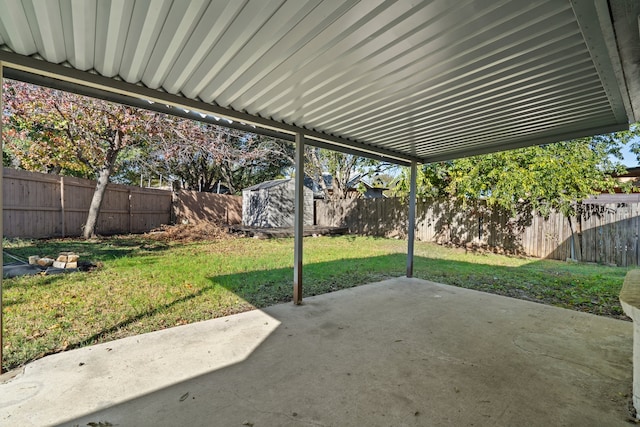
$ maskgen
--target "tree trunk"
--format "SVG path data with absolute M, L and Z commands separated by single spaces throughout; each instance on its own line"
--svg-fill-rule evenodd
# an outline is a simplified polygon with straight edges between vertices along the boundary
M 96 236 L 96 228 L 98 216 L 99 215 L 105 192 L 117 157 L 119 152 L 117 149 L 109 149 L 106 158 L 105 163 L 99 172 L 96 186 L 90 206 L 87 218 L 83 231 L 83 237 L 86 239 L 92 238 Z M 119 140 L 120 136 L 119 135 L 115 137 Z M 119 141 L 117 141 L 115 146 L 117 146 Z
M 576 216 L 576 221 L 578 225 L 578 230 L 575 230 L 572 222 L 571 217 L 567 217 L 569 224 L 571 235 L 570 247 L 571 251 L 570 255 L 572 260 L 580 262 L 582 261 L 582 254 L 581 233 L 582 229 L 581 218 L 582 214 L 580 209 L 577 209 Z
M 582 201 L 579 207 L 581 208 L 577 210 L 577 223 L 578 227 L 577 232 L 577 244 L 578 250 L 577 252 L 579 261 L 584 261 L 582 248 L 583 246 L 583 238 L 582 240 L 583 232 L 583 224 L 584 206 Z
M 569 258 L 574 261 L 578 260 L 577 259 L 576 256 L 576 242 L 575 233 L 570 216 L 567 216 L 567 221 L 568 219 L 569 226 L 571 233 L 570 240 L 570 256 Z

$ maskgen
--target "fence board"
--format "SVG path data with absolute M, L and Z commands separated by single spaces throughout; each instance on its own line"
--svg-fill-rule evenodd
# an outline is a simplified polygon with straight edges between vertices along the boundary
M 513 251 L 536 257 L 564 260 L 571 257 L 571 238 L 574 231 L 576 239 L 575 249 L 577 259 L 586 262 L 604 263 L 622 266 L 640 266 L 640 203 L 581 204 L 582 213 L 572 220 L 573 227 L 569 226 L 568 218 L 554 211 L 546 219 L 533 214 L 530 218 L 510 218 L 502 212 L 489 210 L 483 207 L 466 209 L 452 203 L 429 203 L 419 200 L 416 207 L 416 236 L 418 240 L 446 243 L 481 245 Z M 386 199 L 371 199 L 316 201 L 315 216 L 317 225 L 336 226 L 346 225 L 351 233 L 382 236 L 406 236 L 406 223 L 408 205 L 406 200 L 390 198 Z
M 202 193 L 194 191 L 181 190 L 174 194 L 174 207 L 173 214 L 174 222 L 178 223 L 185 222 L 193 222 L 205 220 L 209 221 L 220 222 L 227 224 L 238 224 L 242 223 L 242 196 L 225 195 L 210 193 Z
M 3 186 L 3 205 L 4 235 L 8 237 L 41 238 L 81 235 L 95 187 L 95 181 L 71 177 L 64 177 L 5 168 Z M 143 233 L 164 224 L 172 223 L 172 216 L 179 221 L 191 221 L 209 220 L 233 224 L 240 223 L 242 214 L 242 197 L 185 191 L 178 192 L 175 197 L 171 191 L 112 184 L 108 184 L 97 226 L 97 233 L 102 234 Z
M 6 237 L 40 238 L 70 236 L 80 236 L 95 187 L 95 181 L 71 177 L 63 177 L 5 168 L 3 176 L 3 214 L 4 228 L 3 232 Z M 144 232 L 163 224 L 170 224 L 172 197 L 170 191 L 109 184 L 106 191 L 96 230 L 99 234 L 134 233 Z

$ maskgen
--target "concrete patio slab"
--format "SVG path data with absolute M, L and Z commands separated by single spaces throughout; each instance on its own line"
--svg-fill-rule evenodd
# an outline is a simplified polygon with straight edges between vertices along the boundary
M 0 384 L 0 425 L 203 426 L 421 426 L 430 425 L 519 426 L 607 426 L 626 425 L 628 399 L 632 378 L 632 323 L 626 322 L 424 281 L 400 278 L 305 299 L 304 306 L 288 304 L 133 337 L 50 356 L 30 364 L 13 378 Z

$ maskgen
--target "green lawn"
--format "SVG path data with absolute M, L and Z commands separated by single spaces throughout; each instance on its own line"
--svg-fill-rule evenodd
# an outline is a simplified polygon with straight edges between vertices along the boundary
M 92 242 L 78 240 L 14 241 L 5 242 L 6 251 L 25 260 L 29 255 L 54 256 L 61 251 L 74 251 L 100 266 L 95 271 L 62 275 L 4 279 L 4 310 L 5 328 L 4 369 L 10 369 L 50 353 L 164 328 L 249 310 L 292 300 L 293 239 L 260 240 L 238 239 L 182 244 L 170 244 L 137 236 L 106 239 Z M 506 295 L 614 317 L 622 317 L 618 294 L 627 269 L 475 253 L 417 242 L 414 276 L 443 283 Z M 405 274 L 406 242 L 390 239 L 344 236 L 336 237 L 306 238 L 304 242 L 304 296 L 320 294 Z

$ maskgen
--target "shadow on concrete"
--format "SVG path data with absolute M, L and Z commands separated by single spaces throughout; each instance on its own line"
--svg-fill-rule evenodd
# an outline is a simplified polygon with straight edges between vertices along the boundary
M 210 277 L 210 283 L 168 303 L 155 306 L 147 310 L 120 320 L 110 326 L 104 328 L 81 340 L 67 343 L 64 348 L 44 353 L 40 357 L 45 357 L 58 353 L 87 346 L 135 323 L 178 305 L 186 303 L 222 286 L 246 301 L 249 305 L 245 304 L 224 313 L 217 313 L 218 317 L 257 308 L 262 308 L 279 303 L 292 301 L 292 268 L 274 269 L 250 271 L 242 273 Z M 377 269 L 393 271 L 392 267 L 403 265 L 406 255 L 400 254 L 394 254 L 378 257 L 340 260 L 306 265 L 304 270 L 305 296 L 312 296 L 350 287 L 353 287 L 384 278 L 401 276 L 401 272 L 396 270 L 392 273 L 371 274 L 371 271 L 357 272 L 364 265 L 375 265 Z M 58 276 L 49 276 L 44 279 L 44 284 L 52 284 Z M 348 283 L 341 281 L 347 275 L 350 279 Z M 4 306 L 10 306 L 12 302 L 5 302 Z
M 626 397 L 631 381 L 631 327 L 629 323 L 420 280 L 398 278 L 309 298 L 300 306 L 285 304 L 88 347 L 42 359 L 26 367 L 25 373 L 0 386 L 0 421 L 29 425 L 195 425 L 254 426 L 511 425 L 626 425 Z
M 415 256 L 414 261 L 414 275 L 419 278 L 458 287 L 477 290 L 539 303 L 573 308 L 585 312 L 628 320 L 623 312 L 618 299 L 618 289 L 612 289 L 595 296 L 587 289 L 582 289 L 579 284 L 568 284 L 560 278 L 551 281 L 542 270 L 538 276 L 529 269 L 437 259 Z M 68 343 L 64 350 L 76 349 L 99 341 L 104 337 L 163 311 L 198 298 L 220 286 L 228 290 L 248 303 L 240 305 L 224 313 L 216 313 L 220 316 L 292 301 L 292 268 L 279 269 L 257 270 L 234 274 L 212 276 L 209 284 L 177 299 L 123 319 L 79 341 Z M 406 254 L 399 253 L 374 257 L 345 259 L 305 265 L 303 272 L 304 294 L 305 298 L 354 287 L 381 280 L 403 276 Z M 504 277 L 510 277 L 509 283 L 503 283 Z M 45 356 L 61 352 L 57 350 L 46 354 Z M 621 269 L 621 278 L 625 275 Z
M 510 267 L 415 256 L 413 273 L 416 277 L 440 283 L 502 295 L 534 302 L 572 308 L 585 312 L 627 320 L 618 301 L 618 289 L 603 290 L 596 295 L 588 288 L 583 288 L 580 280 L 570 284 L 561 276 L 550 279 L 543 269 Z M 217 317 L 292 301 L 292 268 L 252 270 L 236 274 L 211 276 L 207 285 L 167 303 L 151 307 L 147 310 L 124 318 L 115 318 L 113 323 L 80 340 L 65 343 L 64 351 L 83 347 L 102 340 L 110 335 L 135 323 L 200 297 L 222 286 L 244 301 L 224 312 L 211 312 Z M 354 258 L 306 264 L 303 271 L 304 297 L 319 295 L 386 279 L 404 276 L 405 270 L 406 254 L 396 253 L 376 257 Z M 139 249 L 132 245 L 124 245 L 121 254 L 136 253 Z M 44 277 L 41 285 L 49 285 L 58 280 L 58 276 Z M 57 349 L 43 354 L 48 356 L 64 350 Z M 20 285 L 8 281 L 8 287 Z M 12 301 L 6 301 L 4 306 L 10 306 Z M 625 272 L 620 270 L 621 282 Z M 535 260 L 528 265 L 536 265 Z

